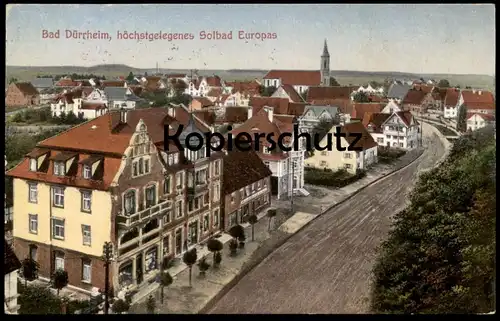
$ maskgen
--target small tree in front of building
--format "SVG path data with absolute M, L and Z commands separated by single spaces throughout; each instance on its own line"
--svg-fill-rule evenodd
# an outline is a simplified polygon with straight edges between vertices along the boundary
M 252 243 L 254 240 L 254 227 L 257 222 L 258 222 L 258 218 L 257 215 L 253 214 L 248 218 L 248 222 L 251 224 L 252 230 L 251 228 L 252 234 Z
M 173 279 L 169 272 L 161 272 L 160 275 L 159 281 L 160 285 L 161 302 L 163 305 L 164 301 L 164 288 L 171 285 L 173 283 Z
M 218 240 L 214 238 L 212 238 L 208 240 L 207 245 L 207 249 L 211 252 L 213 253 L 213 266 L 215 267 L 217 266 L 216 261 L 216 254 L 222 250 L 223 248 L 223 243 Z
M 26 257 L 21 263 L 21 268 L 20 272 L 22 276 L 25 280 L 25 284 L 27 287 L 27 281 L 31 281 L 37 279 L 38 277 L 39 266 L 38 262 L 37 262 L 30 257 Z
M 156 301 L 153 295 L 149 295 L 149 296 L 146 302 L 146 309 L 148 314 L 154 314 L 156 309 Z
M 68 284 L 68 272 L 62 269 L 58 269 L 54 272 L 52 281 L 53 283 L 53 287 L 58 290 L 57 291 L 57 295 L 59 295 L 60 290 L 67 286 Z
M 268 226 L 268 231 L 272 230 L 271 229 L 271 222 L 274 217 L 276 217 L 277 213 L 276 209 L 270 209 L 267 211 L 267 215 L 269 219 Z
M 458 109 L 457 117 L 456 130 L 460 132 L 466 132 L 467 128 L 467 110 L 466 106 L 462 104 Z
M 183 262 L 188 266 L 189 270 L 189 285 L 191 288 L 192 284 L 192 268 L 195 263 L 196 263 L 197 259 L 197 253 L 196 248 L 192 248 L 194 249 L 188 251 L 184 253 L 183 258 Z

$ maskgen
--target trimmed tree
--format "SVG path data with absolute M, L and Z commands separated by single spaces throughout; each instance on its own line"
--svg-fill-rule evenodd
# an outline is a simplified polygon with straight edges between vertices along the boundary
M 353 95 L 353 101 L 359 103 L 365 103 L 370 102 L 369 96 L 364 92 L 357 92 L 357 93 Z
M 253 214 L 248 218 L 248 222 L 251 224 L 252 238 L 252 243 L 254 240 L 254 225 L 258 222 L 258 218 L 257 215 Z
M 223 243 L 218 240 L 214 238 L 212 238 L 208 240 L 207 245 L 207 249 L 211 252 L 213 253 L 213 259 L 214 267 L 216 267 L 216 254 L 222 250 L 223 248 Z
M 160 274 L 160 288 L 161 302 L 163 305 L 164 301 L 164 288 L 171 285 L 173 283 L 173 279 L 169 272 L 164 272 Z
M 466 132 L 467 128 L 467 110 L 466 106 L 462 104 L 458 109 L 457 118 L 456 130 L 460 132 Z
M 230 251 L 230 256 L 235 256 L 237 254 L 238 242 L 234 238 L 230 240 L 228 244 Z
M 117 299 L 112 306 L 112 311 L 117 314 L 121 314 L 128 311 L 130 307 L 130 304 L 124 300 L 120 299 Z
M 196 263 L 197 259 L 197 252 L 195 248 L 193 248 L 193 249 L 184 253 L 183 258 L 183 262 L 188 266 L 189 270 L 189 285 L 191 288 L 192 284 L 192 268 L 195 263 Z
M 147 298 L 146 305 L 147 313 L 150 314 L 155 314 L 156 306 L 156 301 L 153 295 L 149 295 L 148 300 Z
M 272 230 L 271 229 L 271 222 L 273 218 L 277 215 L 277 213 L 276 209 L 270 209 L 267 211 L 267 215 L 269 219 L 268 226 L 268 231 Z
M 59 295 L 60 290 L 68 285 L 68 272 L 62 269 L 57 269 L 53 275 L 53 287 L 57 289 L 57 295 Z
M 446 79 L 441 79 L 438 84 L 438 87 L 445 88 L 451 87 L 450 86 L 450 84 L 448 80 Z
M 244 237 L 244 228 L 240 225 L 239 224 L 237 225 L 232 226 L 228 232 L 228 234 L 236 240 L 242 237 Z
M 204 257 L 200 259 L 198 263 L 198 267 L 200 272 L 200 276 L 205 276 L 206 271 L 209 269 L 210 265 L 206 262 L 206 258 Z
M 21 274 L 25 280 L 25 286 L 27 286 L 27 281 L 31 281 L 37 279 L 38 277 L 39 265 L 36 261 L 29 257 L 26 257 L 21 263 Z

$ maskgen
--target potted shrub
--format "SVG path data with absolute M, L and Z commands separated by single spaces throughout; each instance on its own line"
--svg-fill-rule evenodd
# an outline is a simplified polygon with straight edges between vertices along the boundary
M 206 273 L 207 269 L 208 270 L 210 266 L 206 261 L 206 258 L 204 257 L 200 259 L 198 263 L 198 267 L 200 272 L 200 276 L 204 277 Z
M 236 239 L 231 239 L 229 242 L 230 256 L 235 256 L 237 252 L 238 245 L 238 241 L 237 243 Z
M 197 259 L 197 253 L 196 248 L 193 248 L 193 249 L 184 253 L 183 258 L 183 262 L 188 266 L 189 270 L 189 285 L 191 288 L 192 284 L 192 268 L 195 263 L 196 263 Z
M 219 267 L 221 263 L 222 259 L 222 256 L 220 252 L 216 252 L 214 258 L 214 267 Z
M 207 249 L 211 252 L 213 253 L 213 258 L 214 268 L 216 265 L 216 254 L 222 250 L 223 248 L 223 244 L 219 240 L 212 238 L 208 240 L 207 245 Z
M 239 237 L 238 238 L 239 244 L 239 248 L 242 249 L 243 249 L 245 245 L 245 241 L 246 239 L 244 235 L 243 235 Z

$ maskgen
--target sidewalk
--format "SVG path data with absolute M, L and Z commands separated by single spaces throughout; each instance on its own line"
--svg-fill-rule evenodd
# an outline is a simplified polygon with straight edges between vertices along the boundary
M 158 283 L 153 283 L 141 289 L 140 293 L 136 294 L 131 308 L 129 313 L 134 314 L 141 314 L 146 313 L 145 301 L 150 294 L 153 294 L 157 300 L 157 313 L 162 314 L 195 314 L 202 308 L 228 283 L 238 274 L 243 266 L 248 260 L 259 246 L 259 244 L 268 238 L 270 234 L 268 230 L 269 222 L 266 218 L 267 209 L 257 215 L 260 220 L 254 225 L 255 241 L 251 242 L 251 225 L 248 223 L 241 224 L 245 229 L 247 241 L 244 249 L 239 249 L 237 256 L 231 257 L 228 255 L 229 251 L 226 243 L 232 238 L 224 232 L 219 239 L 224 245 L 222 252 L 222 261 L 221 265 L 217 270 L 212 267 L 206 272 L 206 276 L 202 278 L 199 275 L 199 270 L 197 265 L 193 266 L 192 271 L 192 288 L 189 287 L 189 268 L 182 262 L 178 265 L 167 270 L 172 276 L 174 281 L 170 286 L 165 288 L 164 293 L 164 304 L 160 303 L 160 292 Z M 197 247 L 198 259 L 206 256 L 208 264 L 212 264 L 212 260 L 213 256 L 206 247 Z

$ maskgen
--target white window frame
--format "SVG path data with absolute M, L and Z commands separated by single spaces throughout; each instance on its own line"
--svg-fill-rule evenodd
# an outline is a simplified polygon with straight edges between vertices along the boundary
M 37 184 L 35 183 L 29 183 L 29 202 L 32 203 L 37 203 L 37 196 L 38 196 L 37 192 L 38 192 L 37 188 Z
M 64 240 L 65 238 L 65 219 L 57 218 L 53 217 L 52 220 L 51 225 L 52 223 L 52 237 L 53 239 Z M 62 236 L 56 234 L 57 229 L 58 227 L 60 231 L 62 228 Z M 56 223 L 61 223 L 62 221 L 62 225 L 59 224 L 59 225 Z
M 57 162 L 54 162 L 54 166 L 53 169 L 54 175 L 60 176 L 64 176 L 65 174 L 65 166 L 64 162 L 59 161 L 55 161 Z
M 90 225 L 81 224 L 82 232 L 82 244 L 87 246 L 91 246 L 92 242 L 91 227 Z
M 176 218 L 180 218 L 183 217 L 183 201 L 181 200 L 177 201 L 176 200 L 175 207 L 175 216 Z M 180 207 L 180 211 L 176 210 L 178 209 L 178 205 L 179 203 L 181 204 Z
M 92 193 L 89 191 L 81 191 L 81 195 L 82 209 L 84 212 L 91 212 L 92 197 Z M 88 206 L 85 205 L 88 204 Z
M 220 201 L 220 186 L 217 182 L 215 185 L 214 183 L 213 197 L 213 201 L 215 202 Z
M 65 191 L 63 187 L 59 187 L 55 186 L 57 187 L 53 187 L 53 206 L 60 207 L 64 207 L 64 191 Z M 58 201 L 59 199 L 59 203 Z
M 92 175 L 92 170 L 90 165 L 84 165 L 83 168 L 83 176 L 85 179 L 89 179 L 92 177 L 91 173 Z
M 30 158 L 30 171 L 36 172 L 38 169 L 38 162 L 36 158 Z
M 65 268 L 65 259 L 64 255 L 59 255 L 59 253 L 57 253 L 55 254 L 54 263 L 54 267 L 56 271 L 60 269 L 64 270 Z
M 162 253 L 163 257 L 164 257 L 170 254 L 172 250 L 171 241 L 171 234 L 169 233 L 167 234 L 166 234 L 162 240 Z M 166 244 L 169 246 L 165 247 L 165 245 Z M 167 248 L 167 252 L 166 250 Z M 166 268 L 165 266 L 164 268 Z
M 92 265 L 91 261 L 83 260 L 82 261 L 82 282 L 91 284 L 92 274 Z M 84 278 L 87 276 L 88 276 L 88 278 Z
M 38 215 L 36 214 L 29 214 L 29 232 L 33 234 L 37 234 L 38 232 Z M 35 228 L 33 230 L 33 226 L 34 224 Z

